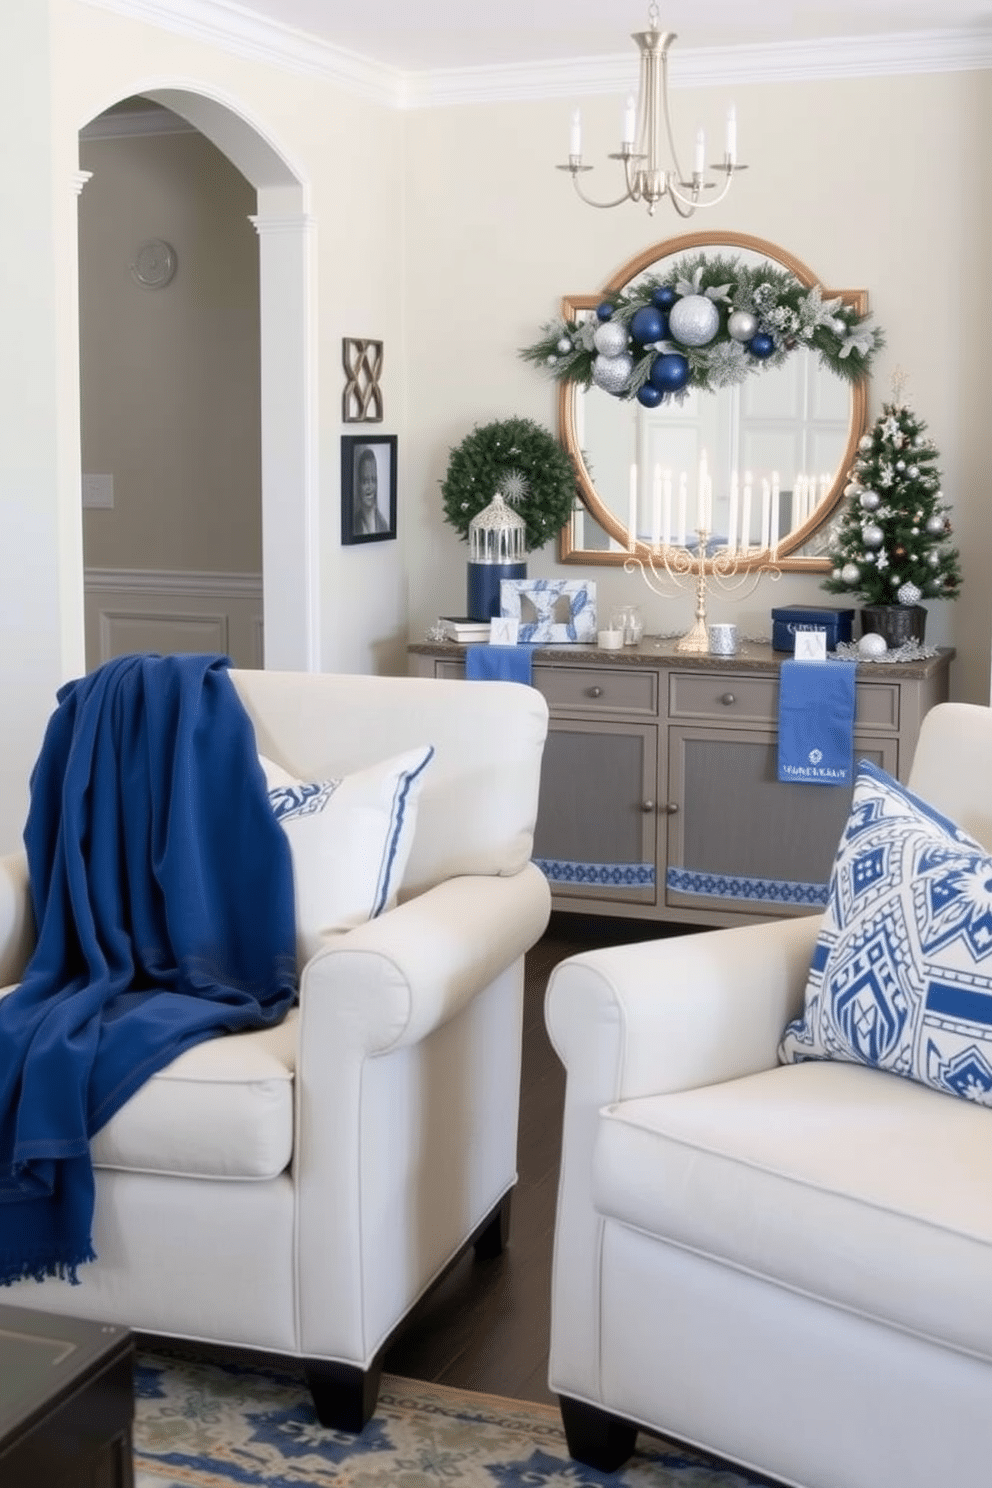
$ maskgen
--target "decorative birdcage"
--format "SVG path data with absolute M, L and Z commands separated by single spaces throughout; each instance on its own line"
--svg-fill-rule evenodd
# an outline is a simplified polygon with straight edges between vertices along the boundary
M 500 615 L 500 584 L 503 579 L 526 579 L 526 523 L 507 503 L 498 490 L 492 501 L 471 520 L 468 530 L 469 557 L 467 579 L 467 605 L 469 618 L 484 620 Z

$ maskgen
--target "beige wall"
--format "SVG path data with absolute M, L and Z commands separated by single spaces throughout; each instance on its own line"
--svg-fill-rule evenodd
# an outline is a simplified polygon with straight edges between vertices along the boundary
M 81 437 L 83 471 L 113 476 L 114 508 L 83 510 L 84 556 L 87 568 L 261 572 L 258 238 L 248 216 L 256 209 L 255 190 L 202 134 L 187 132 L 94 140 L 80 146 L 81 165 L 92 173 L 79 204 Z M 129 272 L 138 246 L 151 239 L 164 239 L 176 250 L 178 267 L 172 282 L 160 289 L 142 288 Z
M 749 165 L 725 202 L 683 224 L 664 203 L 653 219 L 633 204 L 600 213 L 576 201 L 567 178 L 553 169 L 566 152 L 571 100 L 438 109 L 413 115 L 408 126 L 409 215 L 407 265 L 411 455 L 408 467 L 419 505 L 418 546 L 411 556 L 411 633 L 420 638 L 437 613 L 463 612 L 465 548 L 440 518 L 440 490 L 450 449 L 477 423 L 518 413 L 555 427 L 555 385 L 516 355 L 558 311 L 562 293 L 593 293 L 623 263 L 651 244 L 696 228 L 737 230 L 778 242 L 808 264 L 829 287 L 864 287 L 887 339 L 870 395 L 870 416 L 890 394 L 893 369 L 907 373 L 906 394 L 936 440 L 963 558 L 964 584 L 960 601 L 929 606 L 928 639 L 959 648 L 951 679 L 956 697 L 988 702 L 991 608 L 986 576 L 992 564 L 992 525 L 987 521 L 984 355 L 992 324 L 980 263 L 987 254 L 992 202 L 987 149 L 992 111 L 992 73 L 963 73 L 674 92 L 673 111 L 680 136 L 691 141 L 699 118 L 717 139 L 721 110 L 732 97 L 737 104 L 741 156 Z M 531 576 L 594 577 L 604 609 L 624 601 L 641 603 L 649 628 L 671 633 L 689 625 L 693 601 L 653 598 L 641 580 L 612 568 L 561 566 L 551 545 L 528 560 Z M 736 619 L 748 635 L 768 635 L 770 607 L 790 602 L 839 604 L 812 576 L 784 577 L 774 584 L 766 578 L 751 597 L 710 600 L 714 618 Z M 601 198 L 617 194 L 607 155 L 618 131 L 619 102 L 608 98 L 582 100 L 584 151 L 597 168 L 584 180 Z
M 0 407 L 0 686 L 7 725 L 0 775 L 0 848 L 20 836 L 29 771 L 57 681 L 80 670 L 83 658 L 75 171 L 80 126 L 120 99 L 159 88 L 187 88 L 219 100 L 262 134 L 298 179 L 314 223 L 311 317 L 316 378 L 312 450 L 318 583 L 319 664 L 330 670 L 402 671 L 408 635 L 417 639 L 437 614 L 463 608 L 465 548 L 441 519 L 439 488 L 450 450 L 478 422 L 517 413 L 554 423 L 554 387 L 516 356 L 567 293 L 592 290 L 632 255 L 682 227 L 662 206 L 655 220 L 632 205 L 600 214 L 578 203 L 553 165 L 564 156 L 571 100 L 473 105 L 405 113 L 358 97 L 316 72 L 286 71 L 72 0 L 6 0 L 0 15 L 0 116 L 9 239 L 0 290 L 7 354 Z M 689 139 L 700 116 L 715 139 L 728 96 L 737 102 L 741 155 L 751 164 L 726 203 L 693 223 L 754 233 L 790 248 L 834 287 L 865 286 L 888 339 L 870 400 L 875 413 L 898 365 L 908 374 L 908 394 L 937 442 L 964 560 L 964 594 L 956 605 L 930 607 L 930 636 L 959 648 L 952 681 L 956 697 L 988 701 L 992 525 L 986 519 L 984 351 L 991 326 L 983 275 L 992 192 L 986 160 L 992 98 L 989 72 L 772 84 L 675 92 L 676 127 Z M 399 435 L 399 540 L 342 549 L 339 520 L 342 336 L 371 336 L 385 340 L 385 431 Z M 559 568 L 550 548 L 531 556 L 531 572 L 596 577 L 604 606 L 638 599 L 652 628 L 671 631 L 685 624 L 692 604 L 651 600 L 635 580 L 610 569 Z M 750 633 L 767 633 L 770 604 L 824 599 L 815 579 L 785 579 L 726 609 Z M 584 134 L 590 158 L 613 147 L 621 100 L 583 99 Z M 606 194 L 605 165 L 590 178 Z

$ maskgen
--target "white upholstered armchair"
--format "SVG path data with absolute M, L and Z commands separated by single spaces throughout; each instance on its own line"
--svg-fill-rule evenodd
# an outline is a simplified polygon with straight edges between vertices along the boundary
M 563 1153 L 555 1236 L 550 1384 L 558 1392 L 572 1456 L 606 1471 L 631 1454 L 639 1427 L 667 1434 L 801 1488 L 918 1488 L 987 1480 L 992 1448 L 992 1110 L 912 1079 L 862 1064 L 831 1059 L 781 1065 L 776 1054 L 786 1023 L 799 1015 L 822 918 L 814 916 L 585 952 L 558 965 L 550 981 L 545 1009 L 552 1040 L 567 1069 Z M 924 720 L 909 785 L 987 849 L 992 848 L 992 714 L 987 708 L 945 703 Z M 983 960 L 992 921 L 992 864 L 939 883 L 945 904 L 970 894 L 967 926 Z M 975 1028 L 989 1015 L 973 1001 L 966 1079 L 988 1066 L 988 1043 Z M 870 965 L 883 935 L 859 945 L 863 1026 L 874 1012 Z M 895 859 L 883 844 L 870 868 L 892 873 Z M 935 1023 L 959 1036 L 966 1024 L 940 1013 Z
M 547 711 L 539 692 L 518 684 L 234 671 L 262 755 L 300 781 L 352 777 L 369 765 L 427 744 L 434 752 L 420 792 L 412 848 L 396 906 L 354 927 L 322 935 L 302 970 L 299 1006 L 273 1029 L 210 1039 L 183 1054 L 139 1089 L 92 1141 L 97 1193 L 92 1237 L 98 1259 L 80 1267 L 77 1287 L 60 1280 L 20 1281 L 0 1294 L 0 1301 L 123 1324 L 143 1332 L 266 1350 L 303 1359 L 322 1422 L 358 1431 L 374 1410 L 382 1355 L 411 1307 L 468 1244 L 495 1253 L 505 1240 L 515 1176 L 524 954 L 545 930 L 551 904 L 546 881 L 530 860 Z M 17 982 L 30 953 L 33 935 L 23 857 L 0 862 L 0 986 Z

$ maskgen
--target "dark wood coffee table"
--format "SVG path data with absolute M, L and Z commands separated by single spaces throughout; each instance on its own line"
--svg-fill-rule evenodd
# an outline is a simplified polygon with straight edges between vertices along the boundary
M 133 1488 L 132 1439 L 134 1342 L 125 1328 L 0 1305 L 0 1484 L 7 1488 Z

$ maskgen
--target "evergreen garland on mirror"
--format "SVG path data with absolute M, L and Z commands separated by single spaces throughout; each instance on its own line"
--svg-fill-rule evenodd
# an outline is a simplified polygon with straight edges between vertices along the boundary
M 944 501 L 934 441 L 925 435 L 926 425 L 899 398 L 897 390 L 895 401 L 884 404 L 872 430 L 862 437 L 845 493 L 849 499 L 828 553 L 834 569 L 822 586 L 833 593 L 856 593 L 868 605 L 916 605 L 927 599 L 957 599 L 961 582 L 958 550 L 948 542 L 952 532 L 948 507 Z

